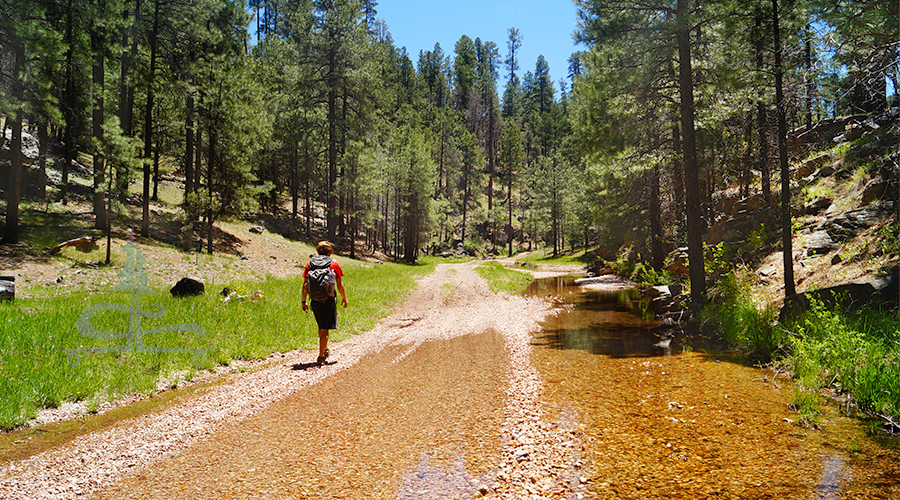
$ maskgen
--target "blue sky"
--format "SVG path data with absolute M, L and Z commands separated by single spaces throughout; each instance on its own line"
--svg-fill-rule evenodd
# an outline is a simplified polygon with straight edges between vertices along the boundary
M 507 52 L 508 27 L 518 28 L 523 40 L 519 55 L 520 77 L 527 71 L 534 71 L 538 55 L 543 55 L 550 66 L 550 74 L 555 84 L 568 73 L 568 57 L 574 52 L 583 48 L 575 46 L 572 36 L 575 29 L 576 11 L 573 0 L 464 0 L 448 1 L 378 0 L 377 17 L 386 23 L 397 48 L 405 46 L 415 65 L 420 50 L 430 50 L 439 42 L 446 55 L 453 55 L 454 46 L 463 34 L 473 39 L 481 38 L 482 42 L 492 41 L 497 44 L 501 57 L 505 59 Z M 502 67 L 500 83 L 506 80 L 507 70 Z

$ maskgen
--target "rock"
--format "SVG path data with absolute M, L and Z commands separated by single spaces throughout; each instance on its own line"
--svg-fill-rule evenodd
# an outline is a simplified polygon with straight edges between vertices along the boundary
M 197 278 L 191 277 L 184 277 L 177 282 L 170 290 L 170 292 L 174 297 L 195 296 L 205 293 L 205 286 L 203 282 Z
M 895 211 L 895 201 L 885 201 L 860 208 L 848 211 L 824 221 L 816 227 L 816 232 L 823 231 L 827 232 L 831 240 L 839 243 L 850 239 L 871 226 L 891 216 Z
M 23 157 L 23 161 L 27 164 L 29 164 L 39 157 L 39 142 L 37 138 L 27 132 L 23 131 L 22 134 L 22 149 L 21 153 Z M 11 146 L 12 134 L 12 129 L 6 129 L 5 134 L 4 150 L 9 150 Z
M 831 262 L 832 265 L 836 265 L 840 263 L 843 260 L 840 254 L 835 254 L 831 261 Z
M 861 196 L 861 201 L 862 205 L 868 205 L 877 200 L 882 199 L 888 183 L 881 179 L 875 179 L 865 186 Z
M 801 179 L 807 177 L 817 170 L 823 167 L 831 159 L 831 155 L 826 152 L 822 152 L 800 164 L 795 173 L 795 179 Z
M 665 299 L 671 299 L 673 295 L 668 286 L 664 285 L 659 286 L 652 286 L 648 287 L 646 291 L 648 296 L 654 298 L 661 297 Z
M 810 291 L 796 295 L 786 301 L 779 314 L 779 322 L 783 322 L 788 319 L 808 310 L 813 299 L 821 303 L 827 308 L 832 309 L 838 306 L 848 307 L 896 300 L 898 287 L 898 268 L 894 267 L 888 275 L 857 282 L 853 282 Z
M 70 164 L 70 172 L 76 174 L 87 177 L 93 177 L 93 170 L 75 160 L 72 160 Z
M 257 225 L 249 227 L 249 232 L 255 234 L 262 234 L 264 230 L 265 229 L 261 226 Z
M 832 165 L 824 165 L 814 173 L 816 178 L 825 178 L 830 176 L 835 173 L 835 167 Z
M 820 230 L 813 233 L 807 238 L 806 245 L 806 254 L 809 256 L 824 254 L 826 254 L 840 247 L 840 244 L 835 242 L 831 237 L 827 231 Z
M 666 261 L 669 263 L 665 266 L 665 270 L 685 276 L 689 276 L 688 255 L 688 247 L 680 247 L 673 251 L 667 256 Z
M 10 301 L 14 300 L 15 296 L 15 277 L 9 276 L 2 276 L 0 279 L 0 301 Z
M 808 215 L 813 215 L 818 214 L 825 210 L 829 208 L 834 201 L 830 198 L 816 198 L 805 206 L 805 210 Z

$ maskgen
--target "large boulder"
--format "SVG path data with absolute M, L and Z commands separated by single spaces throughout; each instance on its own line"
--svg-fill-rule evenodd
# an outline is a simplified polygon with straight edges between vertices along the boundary
M 831 160 L 831 154 L 827 152 L 822 152 L 803 162 L 799 165 L 795 172 L 795 178 L 799 180 L 805 178 L 824 166 Z
M 861 195 L 861 202 L 864 206 L 882 198 L 888 186 L 888 183 L 882 179 L 878 178 L 870 182 L 865 186 Z
M 23 131 L 22 134 L 22 149 L 21 153 L 25 164 L 30 164 L 39 157 L 39 143 L 37 138 L 27 132 Z M 12 134 L 12 130 L 7 128 L 3 150 L 9 151 L 11 146 Z
M 12 301 L 15 296 L 15 278 L 10 276 L 2 276 L 0 279 L 0 301 Z
M 829 309 L 833 309 L 837 307 L 852 307 L 896 301 L 898 296 L 898 272 L 899 268 L 895 267 L 887 275 L 810 291 L 796 295 L 785 301 L 779 315 L 779 321 L 785 321 L 809 309 L 813 301 L 819 302 Z
M 195 296 L 205 293 L 205 286 L 203 282 L 197 278 L 191 277 L 184 277 L 177 282 L 170 290 L 170 293 L 175 297 Z
M 841 245 L 833 240 L 827 231 L 820 230 L 814 232 L 807 237 L 806 242 L 806 254 L 809 256 L 827 254 L 834 250 L 838 249 Z
M 835 242 L 840 243 L 849 240 L 870 227 L 892 215 L 896 210 L 894 201 L 884 201 L 864 207 L 848 211 L 824 221 L 815 228 L 815 232 L 824 231 Z

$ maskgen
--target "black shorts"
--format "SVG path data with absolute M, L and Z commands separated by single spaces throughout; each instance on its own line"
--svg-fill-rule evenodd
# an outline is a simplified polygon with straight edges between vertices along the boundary
M 332 297 L 327 300 L 322 302 L 314 300 L 310 300 L 310 306 L 313 311 L 319 329 L 333 330 L 337 328 L 337 313 L 335 297 Z

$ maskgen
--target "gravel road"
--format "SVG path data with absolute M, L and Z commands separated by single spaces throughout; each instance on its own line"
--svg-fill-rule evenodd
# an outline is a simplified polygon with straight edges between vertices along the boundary
M 0 498 L 386 498 L 471 498 L 477 494 L 492 498 L 583 498 L 584 492 L 580 470 L 584 442 L 577 425 L 546 420 L 541 402 L 542 381 L 531 363 L 531 334 L 551 308 L 540 299 L 494 295 L 474 270 L 477 263 L 443 264 L 425 278 L 402 306 L 373 330 L 332 346 L 331 364 L 313 367 L 314 352 L 304 351 L 287 352 L 279 362 L 250 373 L 235 374 L 214 389 L 157 413 L 129 419 L 105 430 L 83 436 L 63 446 L 6 466 L 0 472 Z

